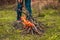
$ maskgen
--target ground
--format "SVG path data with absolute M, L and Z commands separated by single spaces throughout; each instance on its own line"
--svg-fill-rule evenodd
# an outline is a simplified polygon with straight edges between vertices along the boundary
M 43 10 L 41 13 L 41 15 L 37 16 L 37 20 L 43 22 L 46 26 L 45 27 L 46 29 L 43 35 L 42 36 L 36 35 L 26 34 L 28 35 L 21 35 L 20 33 L 20 29 L 19 31 L 15 29 L 12 25 L 12 22 L 15 21 L 16 21 L 16 12 L 13 10 L 0 10 L 0 40 L 60 40 L 60 16 L 59 12 L 60 14 L 59 10 L 49 9 L 47 10 Z M 36 14 L 34 14 L 34 9 L 33 11 L 33 15 L 36 16 Z

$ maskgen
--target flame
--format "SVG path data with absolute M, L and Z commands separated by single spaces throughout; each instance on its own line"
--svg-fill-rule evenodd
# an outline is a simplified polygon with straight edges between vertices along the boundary
M 34 24 L 28 20 L 27 21 L 26 16 L 22 16 L 21 19 L 24 26 L 24 28 L 25 28 L 32 27 L 30 28 L 34 27 Z

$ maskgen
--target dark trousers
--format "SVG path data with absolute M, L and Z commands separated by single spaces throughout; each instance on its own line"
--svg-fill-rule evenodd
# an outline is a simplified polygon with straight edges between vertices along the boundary
M 22 3 L 18 3 L 17 8 L 17 20 L 20 20 L 22 15 L 22 13 L 23 1 Z M 31 7 L 31 0 L 25 0 L 25 5 L 26 9 L 29 13 L 29 17 L 33 16 L 30 14 L 32 14 Z

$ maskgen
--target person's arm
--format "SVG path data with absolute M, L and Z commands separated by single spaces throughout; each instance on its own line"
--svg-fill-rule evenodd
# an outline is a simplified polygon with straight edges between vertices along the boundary
M 22 0 L 16 0 L 20 3 L 22 3 Z

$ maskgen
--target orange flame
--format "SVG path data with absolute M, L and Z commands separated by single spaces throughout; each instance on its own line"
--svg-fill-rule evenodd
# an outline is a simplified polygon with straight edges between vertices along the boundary
M 21 19 L 24 26 L 24 28 L 25 28 L 32 27 L 30 28 L 34 27 L 34 24 L 28 20 L 26 20 L 26 16 L 22 16 Z

